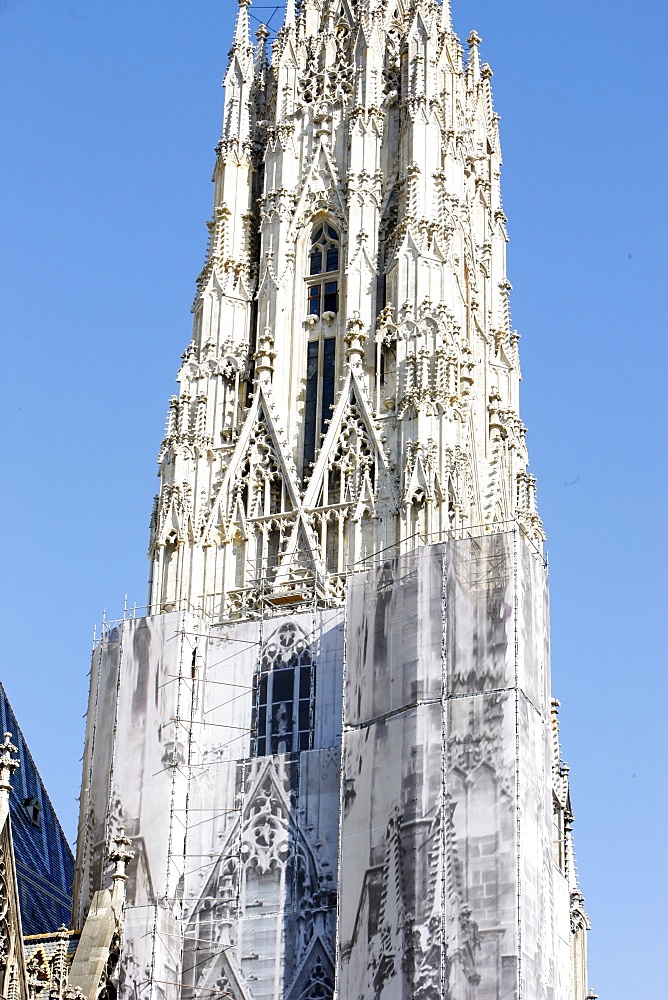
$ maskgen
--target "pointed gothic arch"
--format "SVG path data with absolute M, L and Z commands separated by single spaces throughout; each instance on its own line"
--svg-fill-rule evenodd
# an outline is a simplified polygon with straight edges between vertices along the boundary
M 314 937 L 310 944 L 306 955 L 286 994 L 286 1000 L 331 1000 L 334 993 L 334 968 L 331 957 L 319 937 Z

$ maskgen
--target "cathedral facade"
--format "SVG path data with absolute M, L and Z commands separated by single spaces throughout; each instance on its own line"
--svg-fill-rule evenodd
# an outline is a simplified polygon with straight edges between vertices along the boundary
M 75 925 L 83 925 L 119 842 L 130 843 L 118 981 L 121 997 L 199 1000 L 586 1000 L 586 917 L 575 871 L 567 769 L 560 758 L 557 709 L 550 687 L 548 590 L 540 519 L 519 408 L 518 336 L 510 320 L 498 121 L 477 34 L 470 34 L 465 51 L 453 31 L 448 0 L 288 0 L 283 24 L 269 51 L 267 29 L 249 36 L 249 0 L 241 0 L 225 83 L 224 121 L 214 169 L 214 203 L 206 260 L 196 288 L 192 342 L 185 349 L 159 455 L 160 486 L 151 522 L 148 614 L 108 625 L 94 653 L 85 747 L 74 900 Z

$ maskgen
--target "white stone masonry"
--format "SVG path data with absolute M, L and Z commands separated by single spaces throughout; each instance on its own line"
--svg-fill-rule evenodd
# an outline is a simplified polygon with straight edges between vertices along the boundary
M 480 63 L 478 35 L 470 34 L 466 59 L 451 26 L 448 4 L 325 0 L 290 3 L 268 62 L 266 28 L 251 43 L 247 0 L 242 0 L 227 72 L 224 123 L 214 171 L 214 210 L 206 262 L 198 283 L 192 340 L 184 355 L 160 453 L 160 489 L 152 522 L 150 606 L 154 612 L 183 607 L 219 616 L 257 601 L 258 589 L 299 594 L 308 583 L 336 600 L 345 568 L 389 545 L 406 551 L 451 531 L 518 520 L 537 545 L 543 540 L 519 407 L 518 335 L 511 325 L 506 259 L 507 236 L 500 192 L 501 153 L 489 66 Z

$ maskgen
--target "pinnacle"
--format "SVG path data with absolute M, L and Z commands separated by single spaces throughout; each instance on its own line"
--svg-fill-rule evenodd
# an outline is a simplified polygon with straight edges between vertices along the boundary
M 260 73 L 267 67 L 267 42 L 270 36 L 269 30 L 265 24 L 261 24 L 256 33 L 258 43 L 256 51 L 255 66 L 256 74 Z
M 11 779 L 14 772 L 20 765 L 19 761 L 14 758 L 13 754 L 18 753 L 17 748 L 11 743 L 11 734 L 5 731 L 4 740 L 0 745 L 0 830 L 1 830 L 8 816 L 9 804 L 9 798 L 11 791 Z
M 446 32 L 452 32 L 452 20 L 450 0 L 442 0 L 441 15 L 441 29 Z
M 0 774 L 5 779 L 5 783 L 11 776 L 11 775 L 20 765 L 19 761 L 12 756 L 18 752 L 17 748 L 11 741 L 11 734 L 5 731 L 4 740 L 0 746 Z
M 113 882 L 116 883 L 125 881 L 127 877 L 126 869 L 129 862 L 134 858 L 134 852 L 130 849 L 131 841 L 125 834 L 125 827 L 120 827 L 116 836 L 113 841 L 112 848 L 109 854 L 109 860 L 114 866 L 111 876 Z
M 480 61 L 479 50 L 482 40 L 475 30 L 472 30 L 467 39 L 469 47 L 469 54 L 467 71 L 474 84 L 478 83 L 480 79 Z
M 295 0 L 287 0 L 284 27 L 289 29 L 295 27 L 296 19 L 295 4 Z
M 250 39 L 249 18 L 249 8 L 251 5 L 251 0 L 238 0 L 239 6 L 239 10 L 233 44 L 233 48 L 248 47 L 251 43 Z

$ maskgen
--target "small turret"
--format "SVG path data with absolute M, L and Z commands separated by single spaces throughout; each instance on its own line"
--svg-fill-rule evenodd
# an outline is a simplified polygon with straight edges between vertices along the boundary
M 0 831 L 4 827 L 9 811 L 9 797 L 12 789 L 11 779 L 15 771 L 19 768 L 20 764 L 12 755 L 18 752 L 16 747 L 11 743 L 11 734 L 7 732 L 4 735 L 4 740 L 0 747 Z

